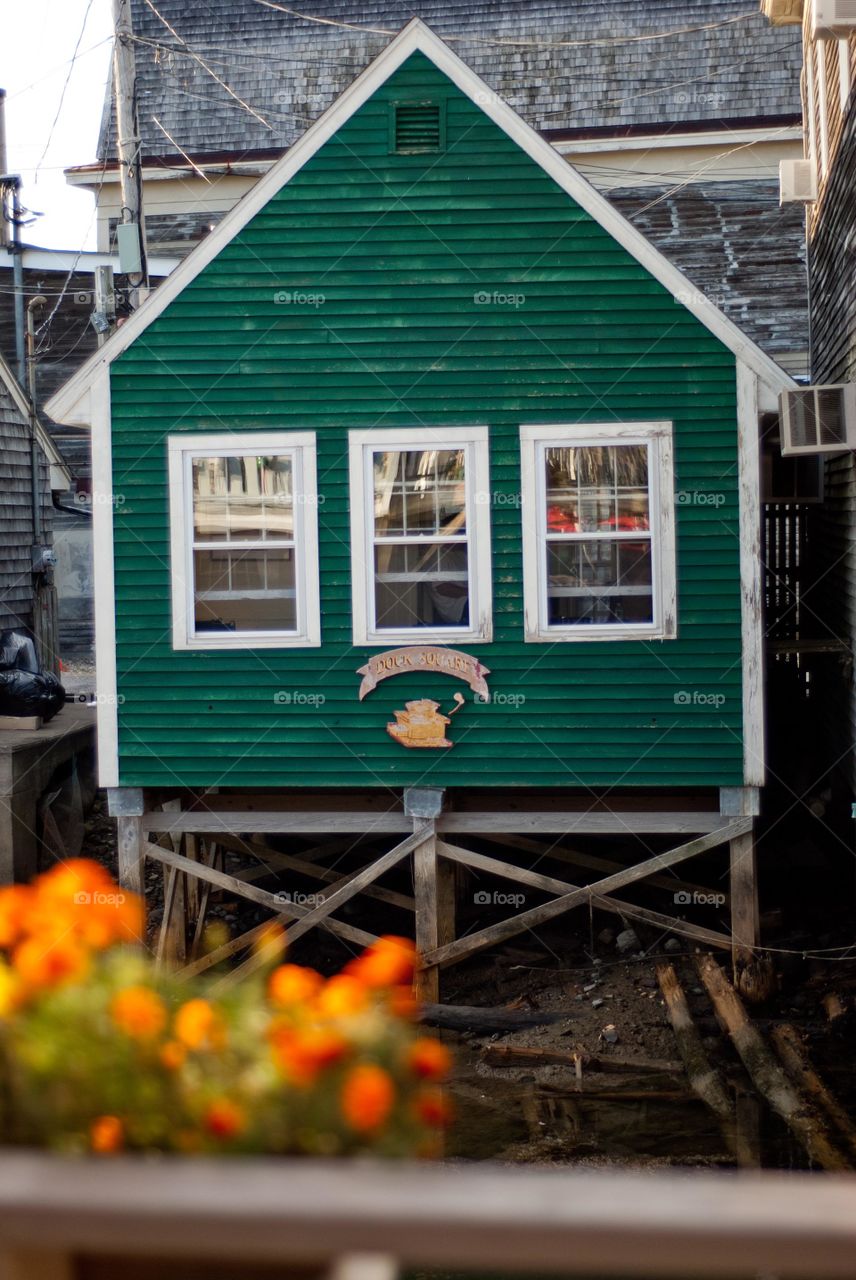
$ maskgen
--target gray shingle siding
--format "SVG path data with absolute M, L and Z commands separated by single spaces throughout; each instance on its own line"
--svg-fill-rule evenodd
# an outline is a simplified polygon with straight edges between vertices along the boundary
M 427 0 L 406 4 L 372 0 L 300 0 L 300 17 L 267 7 L 256 0 L 158 0 L 157 10 L 178 35 L 174 35 L 144 0 L 132 0 L 138 75 L 138 96 L 144 155 L 176 154 L 154 117 L 182 148 L 192 153 L 286 148 L 325 110 L 400 28 L 417 14 L 532 125 L 542 131 L 799 115 L 800 38 L 771 28 L 751 0 L 612 0 L 520 0 L 510 5 L 503 0 Z M 98 158 L 115 156 L 115 131 L 110 110 L 105 110 Z M 187 45 L 263 120 L 256 119 L 188 53 Z M 308 20 L 321 17 L 377 31 L 349 30 Z M 644 37 L 687 29 L 683 33 L 652 39 Z
M 0 629 L 18 625 L 29 629 L 33 622 L 33 582 L 31 570 L 31 548 L 33 540 L 30 477 L 30 435 L 28 423 L 24 420 L 4 383 L 0 379 Z M 46 458 L 40 451 L 41 490 L 43 527 L 46 532 L 46 541 L 50 543 L 52 505 L 49 484 L 49 470 Z

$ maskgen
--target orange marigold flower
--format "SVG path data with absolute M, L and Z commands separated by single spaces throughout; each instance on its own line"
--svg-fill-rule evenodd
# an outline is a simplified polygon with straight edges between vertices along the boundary
M 387 1001 L 389 1009 L 394 1016 L 404 1019 L 413 1020 L 419 1011 L 419 1005 L 411 985 L 398 985 L 390 988 L 387 994 Z
M 27 930 L 28 920 L 35 898 L 33 887 L 26 885 L 11 885 L 0 890 L 0 948 L 8 949 L 14 946 Z
M 375 1064 L 361 1064 L 352 1068 L 344 1083 L 340 1099 L 342 1113 L 348 1125 L 357 1132 L 369 1133 L 380 1128 L 389 1116 L 395 1102 L 395 1091 L 392 1079 L 385 1070 Z
M 317 997 L 316 1008 L 322 1016 L 335 1018 L 357 1014 L 363 1011 L 369 1002 L 366 987 L 352 974 L 342 973 L 325 982 Z
M 157 993 L 142 985 L 135 985 L 119 991 L 111 1000 L 110 1011 L 114 1022 L 127 1035 L 136 1039 L 150 1039 L 160 1034 L 167 1022 L 167 1011 L 163 1001 Z
M 205 1129 L 212 1136 L 218 1139 L 228 1141 L 239 1135 L 246 1126 L 246 1118 L 243 1109 L 237 1104 L 227 1098 L 221 1098 L 213 1101 L 206 1109 L 203 1119 Z
M 161 1063 L 167 1070 L 174 1071 L 181 1067 L 186 1057 L 187 1052 L 186 1047 L 174 1040 L 169 1040 L 161 1047 L 159 1055 Z
M 441 1080 L 447 1076 L 451 1067 L 452 1059 L 449 1050 L 439 1040 L 425 1037 L 416 1039 L 409 1047 L 407 1053 L 408 1066 L 415 1075 L 427 1080 Z
M 14 968 L 25 985 L 36 989 L 55 987 L 78 979 L 85 974 L 89 963 L 88 954 L 74 938 L 46 940 L 34 937 L 25 940 L 17 947 L 13 955 Z
M 411 982 L 417 959 L 415 944 L 408 939 L 391 935 L 385 935 L 372 944 L 358 957 L 347 966 L 346 972 L 352 974 L 369 988 L 383 988 Z
M 182 1005 L 176 1013 L 174 1028 L 176 1037 L 183 1045 L 192 1050 L 198 1050 L 222 1047 L 225 1042 L 225 1028 L 221 1015 L 207 1000 L 195 998 Z
M 275 1024 L 268 1033 L 273 1055 L 278 1067 L 292 1084 L 303 1086 L 311 1085 L 322 1070 L 334 1065 L 344 1057 L 348 1049 L 348 1043 L 345 1038 L 333 1030 L 321 1028 L 297 1029 L 284 1025 Z
M 427 1087 L 419 1091 L 413 1102 L 413 1108 L 418 1118 L 422 1123 L 434 1128 L 441 1128 L 447 1126 L 452 1119 L 453 1111 L 451 1102 L 439 1087 Z
M 111 1154 L 121 1149 L 123 1145 L 124 1133 L 122 1122 L 118 1117 L 111 1115 L 102 1115 L 92 1122 L 89 1132 L 89 1137 L 91 1150 L 99 1154 Z
M 283 1007 L 302 1003 L 314 997 L 323 985 L 323 980 L 319 974 L 311 969 L 292 964 L 283 964 L 274 969 L 270 976 L 268 986 L 268 994 L 273 1003 Z

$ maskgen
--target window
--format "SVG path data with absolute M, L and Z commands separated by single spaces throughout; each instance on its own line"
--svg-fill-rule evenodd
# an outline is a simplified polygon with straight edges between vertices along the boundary
M 355 643 L 378 644 L 490 640 L 491 636 L 491 581 L 487 427 L 396 431 L 355 431 L 350 433 L 351 480 L 352 562 Z
M 582 641 L 598 639 L 673 638 L 676 633 L 674 522 L 671 423 L 644 423 L 623 425 L 527 426 L 521 429 L 525 627 L 528 641 Z
M 173 627 L 174 648 L 237 648 L 313 646 L 320 645 L 320 617 L 318 593 L 317 506 L 314 435 L 303 433 L 268 433 L 261 435 L 182 436 L 169 438 Z

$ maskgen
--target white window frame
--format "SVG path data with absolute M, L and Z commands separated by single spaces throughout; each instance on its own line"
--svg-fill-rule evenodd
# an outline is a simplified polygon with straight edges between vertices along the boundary
M 314 432 L 276 432 L 170 436 L 168 442 L 173 648 L 177 650 L 215 650 L 273 648 L 313 648 L 321 644 L 317 509 L 316 440 Z M 236 457 L 259 454 L 280 456 L 291 455 L 293 475 L 296 615 L 297 625 L 295 630 L 197 633 L 195 627 L 193 539 L 192 460 L 199 457 Z
M 547 643 L 673 639 L 677 636 L 677 607 L 674 480 L 672 422 L 592 423 L 553 425 L 528 424 L 520 427 L 521 467 L 524 628 L 526 642 Z M 547 536 L 544 447 L 602 447 L 610 445 L 644 445 L 648 449 L 650 526 L 652 551 L 652 588 L 653 622 L 552 626 L 548 624 L 547 558 L 544 551 Z
M 492 638 L 492 574 L 489 469 L 489 434 L 487 426 L 351 430 L 349 434 L 353 632 L 354 644 L 387 647 L 410 644 L 488 643 Z M 374 498 L 372 453 L 377 450 L 418 449 L 465 450 L 470 623 L 465 627 L 378 628 L 375 623 L 374 542 Z

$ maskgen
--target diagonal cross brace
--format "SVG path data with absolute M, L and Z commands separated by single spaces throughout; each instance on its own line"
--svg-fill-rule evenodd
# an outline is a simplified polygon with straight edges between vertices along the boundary
M 289 929 L 289 941 L 293 942 L 313 927 L 325 924 L 332 913 L 395 865 L 433 834 L 434 829 L 432 823 L 422 827 L 354 876 L 316 907 L 302 916 L 298 923 Z
M 486 947 L 494 945 L 516 935 L 524 930 L 536 927 L 580 904 L 590 901 L 596 895 L 605 896 L 649 875 L 702 853 L 750 832 L 753 826 L 753 818 L 742 818 L 730 822 L 712 832 L 651 858 L 644 862 L 622 870 L 584 887 L 577 888 L 553 900 L 439 948 L 423 957 L 424 966 L 445 966 Z

